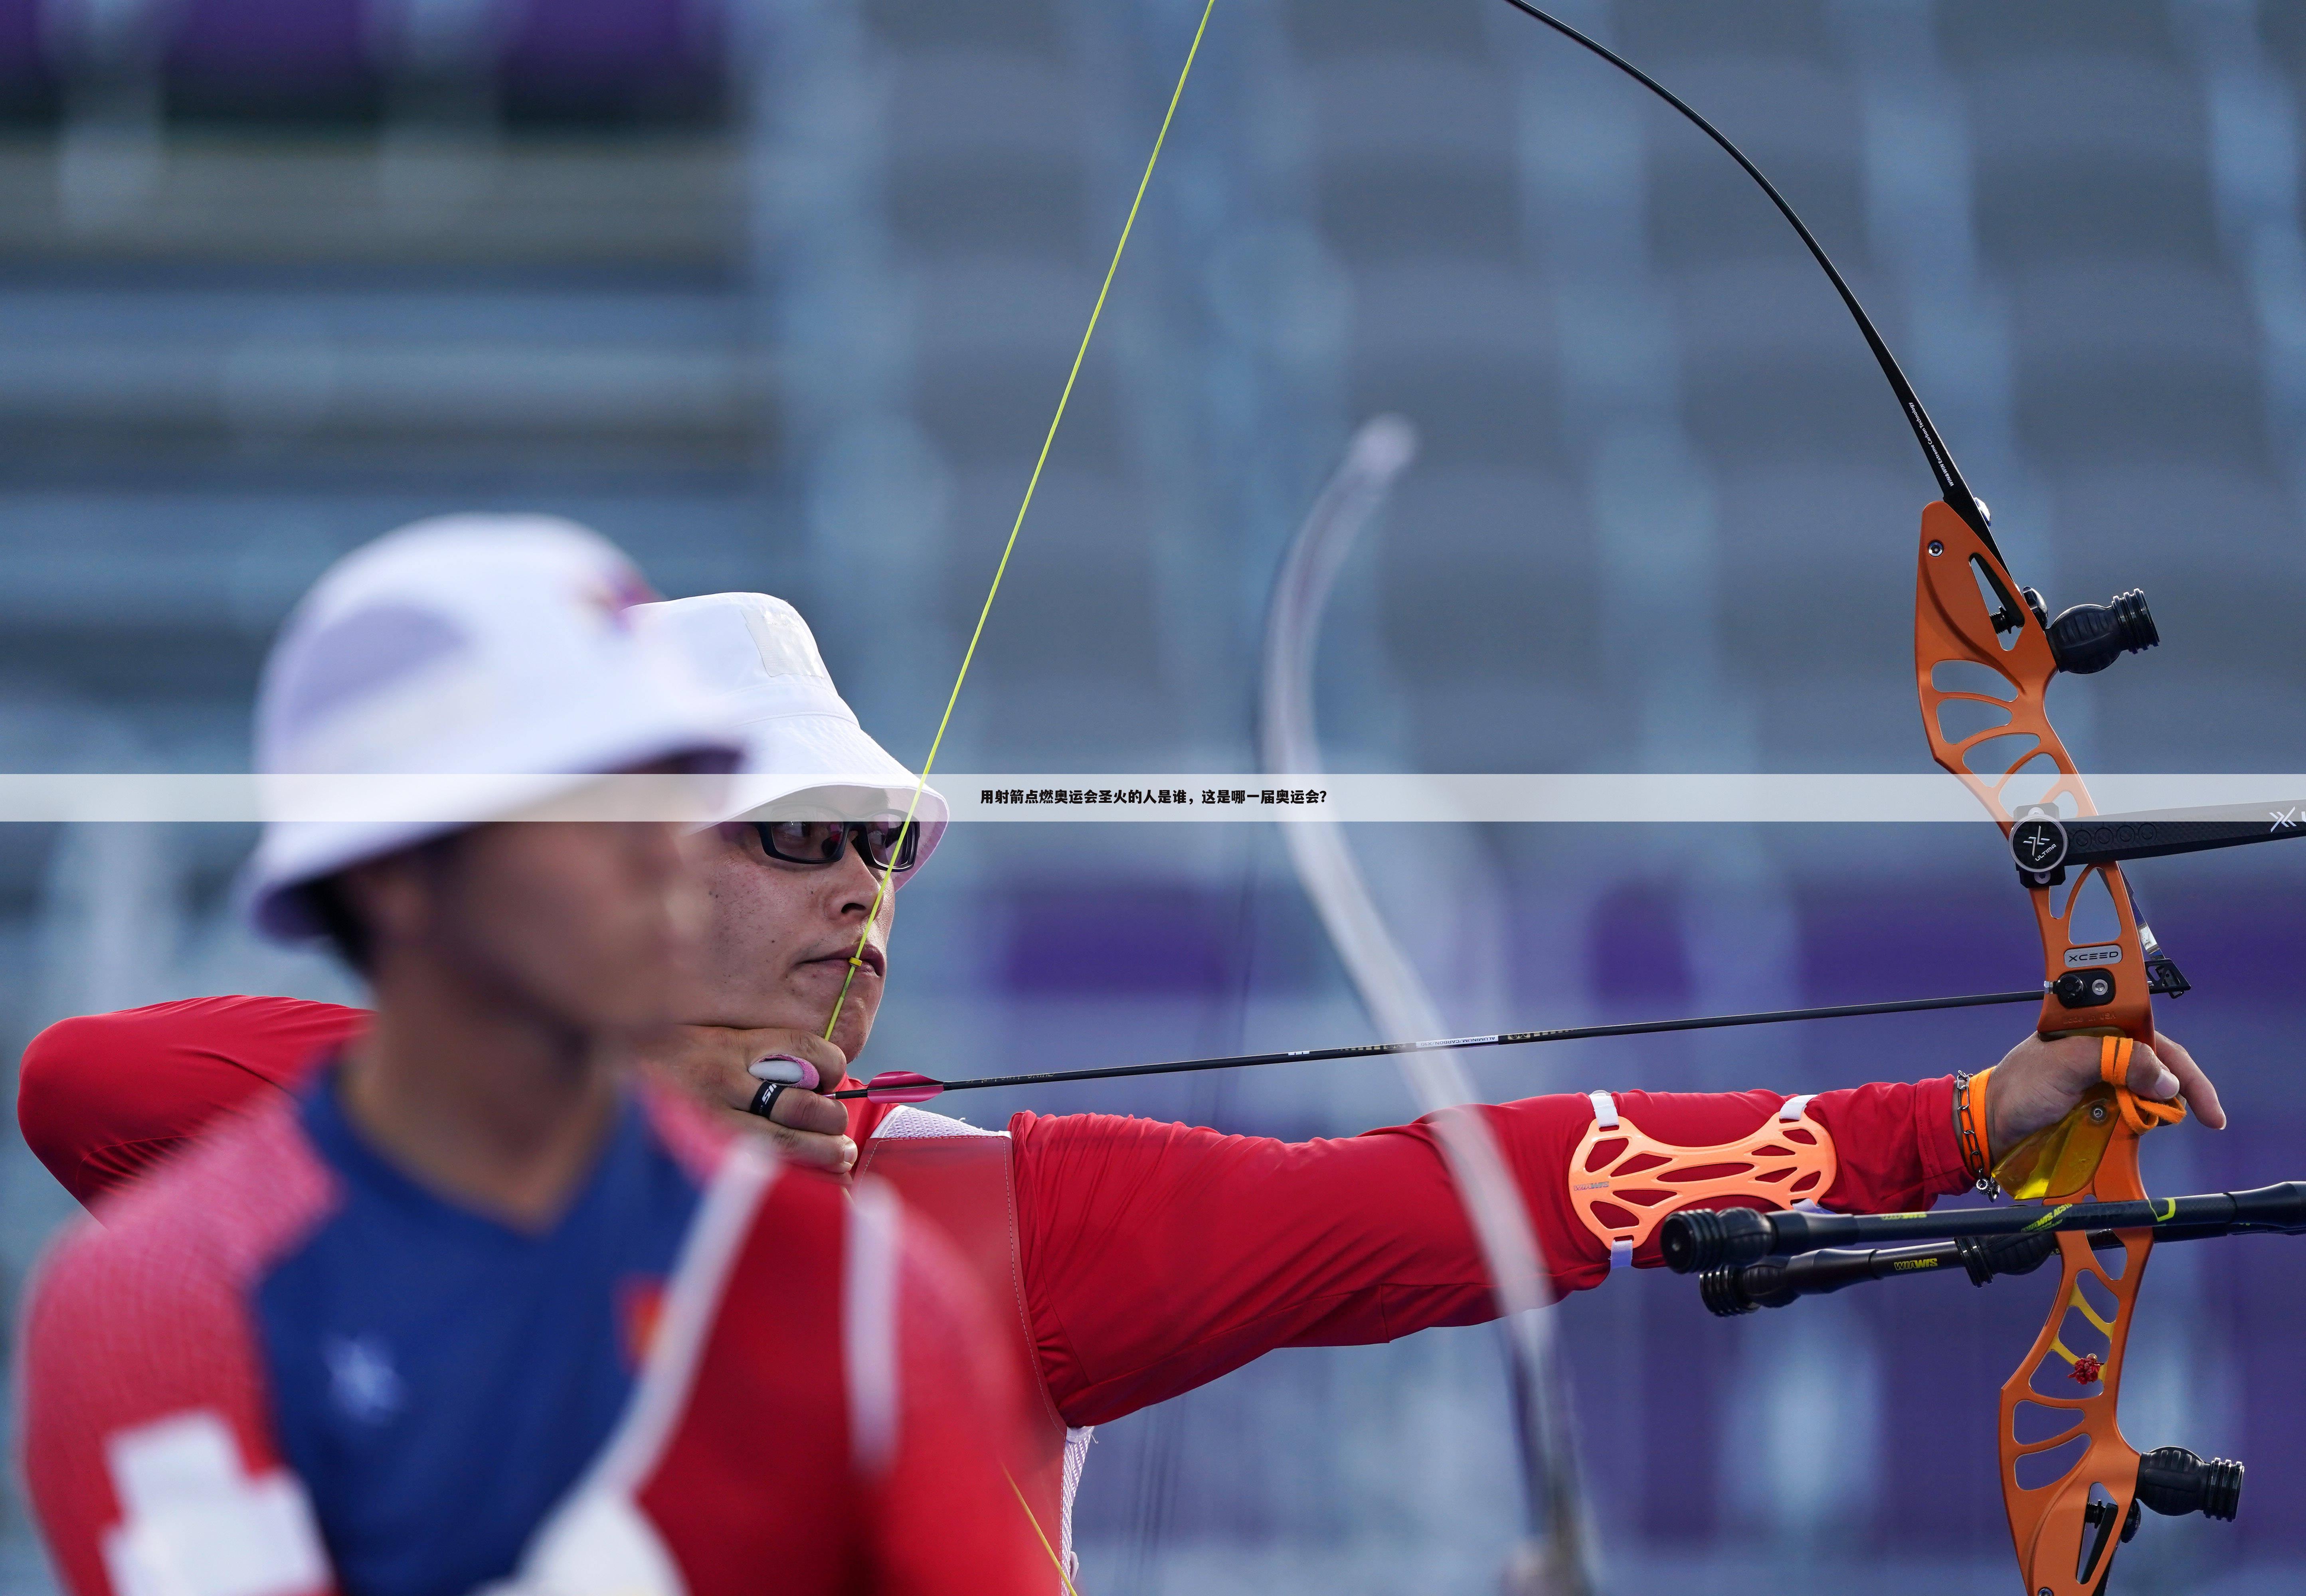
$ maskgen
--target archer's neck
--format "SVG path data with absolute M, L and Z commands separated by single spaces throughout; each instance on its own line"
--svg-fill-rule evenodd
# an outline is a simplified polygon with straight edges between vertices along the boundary
M 346 1116 L 389 1158 L 446 1197 L 525 1229 L 543 1229 L 561 1214 L 589 1172 L 615 1117 L 623 1048 L 617 1042 L 563 1023 L 443 963 L 424 958 L 403 958 L 375 972 L 376 1020 L 346 1060 L 338 1087 Z

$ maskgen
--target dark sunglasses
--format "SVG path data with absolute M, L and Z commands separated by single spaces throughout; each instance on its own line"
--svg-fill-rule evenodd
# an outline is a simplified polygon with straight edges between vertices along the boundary
M 874 870 L 902 873 L 915 866 L 918 839 L 918 826 L 894 818 L 863 822 L 825 821 L 774 821 L 752 823 L 768 856 L 782 861 L 808 866 L 829 866 L 842 859 L 852 839 L 858 853 Z

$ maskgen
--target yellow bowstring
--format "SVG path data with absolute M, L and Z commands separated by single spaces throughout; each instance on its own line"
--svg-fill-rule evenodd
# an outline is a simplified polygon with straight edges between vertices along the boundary
M 885 898 L 904 838 L 910 832 L 919 803 L 1027 516 L 1097 327 L 1216 2 L 1207 0 L 1132 200 L 986 596 L 908 807 L 888 864 L 881 871 L 876 891 L 824 1031 L 824 1039 L 832 1038 L 883 901 Z
M 1067 1596 L 1080 1596 L 1080 1592 L 1069 1574 L 1062 1558 L 1041 1527 L 1021 1488 L 1004 1465 L 1004 1473 L 1042 1546 L 1055 1566 Z

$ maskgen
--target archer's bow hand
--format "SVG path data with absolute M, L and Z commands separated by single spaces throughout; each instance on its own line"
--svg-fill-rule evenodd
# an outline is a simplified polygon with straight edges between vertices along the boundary
M 2011 1050 L 1993 1070 L 1986 1106 L 1990 1143 L 1996 1157 L 2033 1132 L 2058 1122 L 2101 1082 L 2101 1039 L 2095 1036 L 2077 1035 L 2049 1038 L 2030 1037 Z M 2160 1103 L 2181 1097 L 2193 1115 L 2210 1129 L 2223 1129 L 2227 1122 L 2213 1084 L 2182 1046 L 2157 1031 L 2153 1047 L 2139 1046 L 2131 1050 L 2123 1084 L 2139 1097 Z

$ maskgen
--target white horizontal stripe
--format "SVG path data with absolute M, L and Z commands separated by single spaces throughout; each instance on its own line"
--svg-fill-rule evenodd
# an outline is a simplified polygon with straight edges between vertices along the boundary
M 953 821 L 1217 823 L 1328 820 L 1366 823 L 1977 823 L 1985 812 L 1963 784 L 1944 773 L 1354 774 L 1350 775 L 935 773 L 933 784 L 948 798 Z M 472 774 L 257 777 L 233 773 L 0 773 L 0 822 L 251 822 L 274 818 L 302 822 L 474 821 L 504 818 L 488 798 L 473 796 L 491 783 Z M 2124 813 L 2247 806 L 2298 816 L 2306 799 L 2306 774 L 2113 774 L 2087 778 L 2100 811 Z M 720 817 L 715 798 L 688 777 L 648 775 L 603 778 L 535 813 L 534 818 L 709 820 Z

